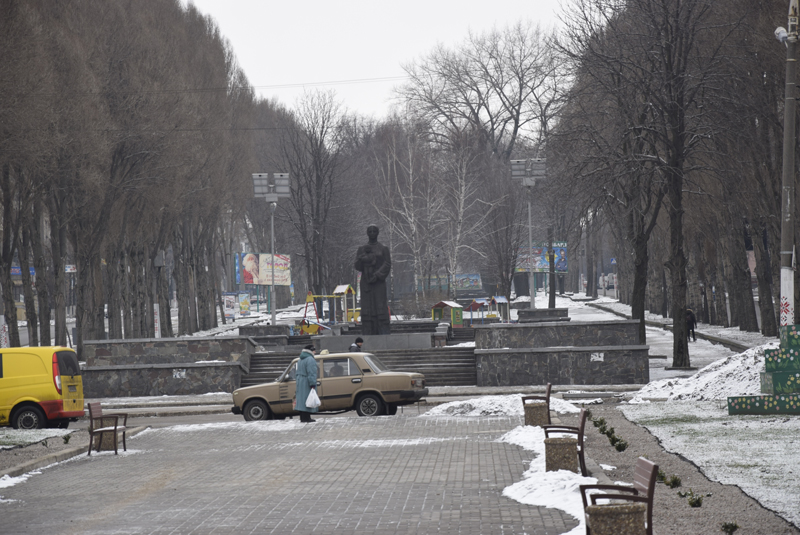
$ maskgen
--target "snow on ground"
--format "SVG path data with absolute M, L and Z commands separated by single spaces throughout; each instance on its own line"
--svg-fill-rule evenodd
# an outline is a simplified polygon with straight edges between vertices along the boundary
M 764 349 L 777 345 L 773 343 L 751 349 L 745 352 L 722 358 L 703 368 L 689 378 L 664 379 L 651 382 L 636 393 L 630 403 L 640 403 L 650 399 L 662 399 L 668 401 L 702 401 L 719 400 L 724 401 L 730 396 L 756 395 L 760 393 L 760 374 L 764 369 Z
M 484 396 L 468 400 L 456 401 L 439 405 L 425 412 L 421 417 L 450 416 L 497 416 L 524 415 L 524 410 L 521 400 L 522 394 L 499 396 Z M 560 413 L 577 413 L 581 411 L 572 404 L 559 398 L 551 397 L 550 402 L 550 409 Z
M 0 449 L 12 448 L 45 441 L 50 439 L 59 440 L 64 440 L 62 437 L 71 433 L 75 429 L 65 429 L 51 428 L 27 430 L 22 430 L 10 428 L 0 428 Z
M 679 454 L 693 462 L 710 479 L 725 484 L 736 485 L 764 506 L 776 512 L 788 521 L 800 528 L 800 482 L 797 451 L 800 447 L 800 416 L 729 416 L 726 407 L 719 402 L 703 401 L 624 405 L 621 409 L 627 418 L 648 429 L 667 451 Z
M 566 470 L 546 472 L 545 466 L 544 430 L 537 426 L 519 426 L 502 436 L 498 441 L 513 444 L 534 452 L 535 456 L 531 462 L 529 469 L 523 475 L 523 480 L 503 489 L 503 495 L 520 503 L 559 509 L 574 517 L 580 523 L 574 528 L 565 535 L 579 535 L 585 533 L 585 518 L 579 486 L 598 483 L 595 478 L 582 476 Z

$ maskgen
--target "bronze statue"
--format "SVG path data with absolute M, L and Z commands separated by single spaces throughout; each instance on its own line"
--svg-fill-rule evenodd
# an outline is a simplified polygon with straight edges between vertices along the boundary
M 360 290 L 361 298 L 361 318 L 363 334 L 390 334 L 390 318 L 388 305 L 386 281 L 391 269 L 391 262 L 389 249 L 376 240 L 380 231 L 376 225 L 369 225 L 367 229 L 368 244 L 358 247 L 355 264 L 355 269 L 361 272 Z

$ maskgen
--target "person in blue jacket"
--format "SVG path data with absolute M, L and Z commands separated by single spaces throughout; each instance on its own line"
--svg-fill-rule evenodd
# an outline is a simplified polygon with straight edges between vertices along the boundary
M 315 349 L 314 345 L 307 345 L 300 354 L 300 359 L 298 363 L 296 375 L 296 410 L 300 412 L 300 421 L 307 423 L 316 422 L 311 418 L 311 414 L 318 412 L 318 408 L 310 408 L 306 406 L 306 400 L 311 390 L 316 388 L 318 373 L 318 368 L 316 360 L 314 356 Z

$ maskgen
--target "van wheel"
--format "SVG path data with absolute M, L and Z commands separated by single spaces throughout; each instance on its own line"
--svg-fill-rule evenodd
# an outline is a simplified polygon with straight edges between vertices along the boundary
M 47 421 L 42 411 L 37 407 L 31 406 L 27 406 L 17 410 L 14 416 L 12 424 L 15 429 L 22 429 L 26 430 L 35 429 L 40 429 L 46 427 Z
M 254 421 L 271 419 L 270 411 L 266 403 L 260 400 L 251 400 L 246 403 L 243 412 L 244 417 L 246 421 Z
M 365 394 L 356 402 L 356 409 L 359 416 L 378 416 L 382 414 L 384 409 L 382 400 L 376 394 Z

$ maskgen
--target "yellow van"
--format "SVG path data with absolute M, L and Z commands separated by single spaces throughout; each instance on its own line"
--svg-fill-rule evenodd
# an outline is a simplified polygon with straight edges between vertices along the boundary
M 32 429 L 48 427 L 67 428 L 70 422 L 84 416 L 84 405 L 82 379 L 80 369 L 75 351 L 65 347 L 24 347 L 22 348 L 0 348 L 0 426 L 10 425 L 18 429 Z

